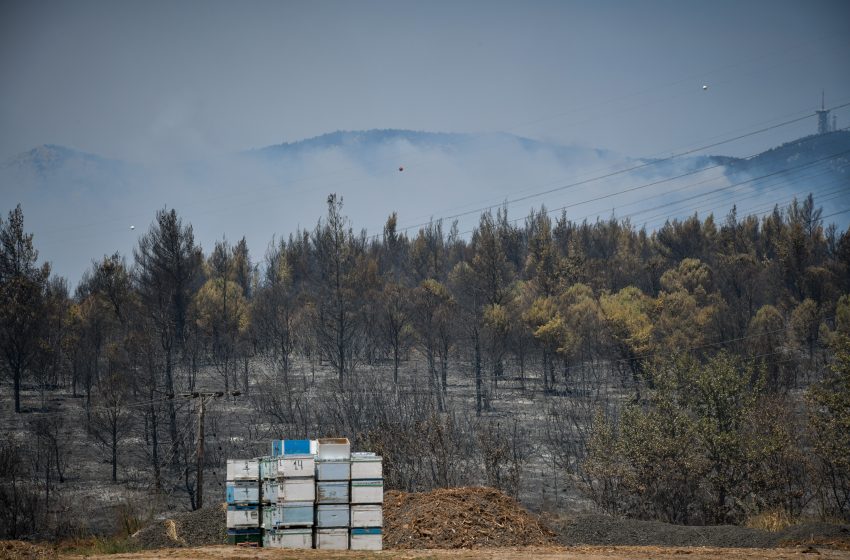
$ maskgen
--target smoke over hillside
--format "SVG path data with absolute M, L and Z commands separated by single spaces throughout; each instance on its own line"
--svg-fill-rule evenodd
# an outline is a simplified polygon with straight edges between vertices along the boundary
M 20 202 L 41 259 L 53 262 L 55 271 L 75 284 L 92 260 L 117 251 L 128 256 L 159 208 L 172 207 L 194 228 L 196 239 L 206 250 L 224 236 L 233 241 L 245 236 L 255 257 L 261 255 L 272 238 L 285 237 L 299 229 L 312 229 L 324 212 L 327 193 L 338 193 L 356 230 L 366 229 L 369 235 L 379 234 L 389 214 L 397 211 L 399 228 L 414 236 L 420 224 L 446 217 L 445 232 L 455 219 L 462 234 L 476 226 L 482 209 L 506 204 L 510 219 L 522 220 L 531 208 L 543 206 L 574 221 L 618 218 L 653 230 L 669 219 L 713 213 L 721 219 L 735 203 L 739 215 L 769 210 L 812 192 L 827 216 L 848 206 L 848 133 L 831 133 L 829 141 L 799 141 L 749 160 L 703 156 L 641 161 L 603 150 L 547 144 L 505 134 L 444 134 L 394 130 L 374 130 L 361 132 L 338 132 L 295 143 L 278 145 L 221 158 L 173 164 L 145 165 L 105 159 L 59 146 L 41 146 L 19 156 L 0 167 L 0 188 L 4 194 L 4 213 Z M 846 213 L 827 220 L 846 224 Z

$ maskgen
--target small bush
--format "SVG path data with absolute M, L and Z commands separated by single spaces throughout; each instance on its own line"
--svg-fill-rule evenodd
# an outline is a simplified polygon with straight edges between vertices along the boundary
M 148 520 L 145 515 L 140 512 L 138 508 L 129 501 L 123 501 L 117 508 L 116 513 L 118 532 L 118 537 L 126 538 L 132 535 L 145 526 Z
M 779 532 L 790 526 L 795 524 L 795 520 L 785 511 L 781 509 L 775 509 L 773 510 L 765 511 L 747 518 L 745 526 L 750 528 L 763 530 L 771 532 Z

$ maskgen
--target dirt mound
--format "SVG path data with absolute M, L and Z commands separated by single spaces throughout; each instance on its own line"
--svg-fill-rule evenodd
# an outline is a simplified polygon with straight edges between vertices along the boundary
M 20 541 L 0 541 L 0 560 L 46 560 L 56 558 L 56 553 L 52 548 Z
M 226 544 L 226 517 L 225 512 L 226 506 L 223 504 L 201 509 L 196 511 L 177 514 L 167 519 L 149 525 L 132 535 L 131 539 L 141 547 L 147 549 L 186 547 L 191 547 L 220 544 Z
M 555 534 L 515 501 L 499 491 L 491 488 L 470 487 L 437 490 L 425 493 L 386 492 L 384 499 L 384 549 L 395 549 L 435 548 L 442 549 L 551 545 L 556 543 Z

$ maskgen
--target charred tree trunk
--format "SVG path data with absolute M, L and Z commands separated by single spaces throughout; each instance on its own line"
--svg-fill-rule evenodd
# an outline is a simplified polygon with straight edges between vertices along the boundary
M 174 397 L 173 366 L 172 359 L 172 351 L 170 347 L 165 352 L 166 363 L 165 371 L 166 391 L 168 394 L 169 426 L 169 433 L 171 440 L 171 463 L 176 466 L 178 462 L 177 452 L 178 440 L 176 412 Z
M 118 443 L 117 430 L 117 426 L 118 420 L 113 416 L 111 426 L 111 456 L 112 466 L 112 481 L 117 483 L 117 447 Z
M 483 408 L 482 387 L 482 380 L 481 347 L 479 334 L 477 328 L 473 331 L 474 359 L 474 367 L 476 390 L 476 416 L 480 416 Z
M 20 402 L 20 396 L 22 369 L 20 366 L 16 365 L 13 372 L 14 395 L 15 405 L 15 413 L 21 413 Z

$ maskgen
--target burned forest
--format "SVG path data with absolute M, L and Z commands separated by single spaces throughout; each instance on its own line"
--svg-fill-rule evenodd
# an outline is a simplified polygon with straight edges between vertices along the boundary
M 315 226 L 272 241 L 263 255 L 249 254 L 247 241 L 222 239 L 210 248 L 196 244 L 188 210 L 158 212 L 130 255 L 114 253 L 94 261 L 81 279 L 63 279 L 38 258 L 38 239 L 28 233 L 20 205 L 0 219 L 0 333 L 3 435 L 0 445 L 0 531 L 5 538 L 131 533 L 161 513 L 223 502 L 226 458 L 264 456 L 270 438 L 343 437 L 384 457 L 385 489 L 412 492 L 467 486 L 492 486 L 539 513 L 589 512 L 687 525 L 744 524 L 768 515 L 850 521 L 850 233 L 828 222 L 812 196 L 760 215 L 697 216 L 671 220 L 652 232 L 616 218 L 578 223 L 543 206 L 518 219 L 503 209 L 484 212 L 472 232 L 438 220 L 406 232 L 392 213 L 381 232 L 357 231 L 346 215 L 342 198 L 332 194 Z M 195 465 L 201 456 L 204 485 L 199 489 Z

